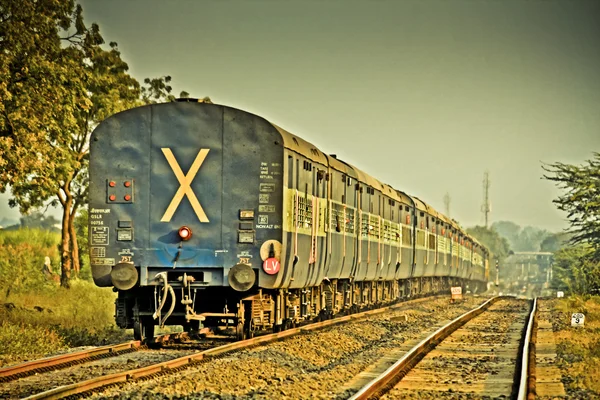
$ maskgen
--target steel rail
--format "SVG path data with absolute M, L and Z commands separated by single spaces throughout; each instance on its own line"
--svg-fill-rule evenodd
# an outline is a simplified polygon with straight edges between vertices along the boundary
M 535 342 L 530 346 L 533 332 L 534 322 L 537 310 L 537 298 L 535 298 L 533 304 L 526 331 L 522 354 L 521 355 L 521 370 L 519 386 L 519 390 L 517 396 L 517 400 L 522 400 L 526 399 L 531 389 L 529 381 L 529 378 L 532 374 L 532 370 L 535 366 L 534 362 L 530 363 L 530 350 L 535 349 Z
M 280 332 L 231 343 L 168 361 L 140 368 L 99 377 L 69 385 L 62 386 L 27 397 L 28 400 L 49 399 L 58 399 L 73 395 L 90 391 L 109 385 L 131 381 L 156 374 L 166 372 L 197 363 L 204 359 L 221 355 L 234 351 L 278 341 L 303 333 L 339 324 L 353 320 L 361 319 L 411 304 L 416 304 L 441 297 L 439 296 L 432 296 L 394 304 L 394 305 L 336 318 Z
M 0 369 L 0 383 L 4 383 L 38 373 L 64 368 L 73 365 L 96 360 L 97 359 L 115 356 L 129 352 L 138 350 L 143 347 L 143 342 L 139 341 L 131 341 L 115 345 L 108 345 L 80 351 L 34 360 Z M 166 334 L 154 337 L 154 343 L 164 343 L 181 336 L 181 334 Z
M 438 344 L 456 330 L 470 320 L 482 313 L 494 303 L 508 296 L 498 296 L 490 299 L 480 306 L 458 317 L 423 340 L 381 374 L 361 388 L 358 392 L 348 399 L 351 400 L 363 400 L 380 397 L 384 393 L 393 387 L 397 383 L 398 377 L 402 378 L 406 375 L 407 371 L 415 365 L 430 351 Z
M 131 341 L 115 345 L 111 345 L 75 352 L 35 360 L 0 369 L 0 382 L 6 382 L 36 373 L 60 368 L 77 362 L 84 361 L 90 358 L 98 358 L 109 355 L 116 355 L 125 351 L 139 348 L 142 345 L 140 341 Z

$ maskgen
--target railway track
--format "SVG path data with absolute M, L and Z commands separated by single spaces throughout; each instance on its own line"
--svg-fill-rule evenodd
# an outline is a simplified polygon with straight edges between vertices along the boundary
M 178 333 L 155 336 L 152 349 L 138 341 L 132 341 L 119 344 L 92 348 L 36 360 L 0 369 L 0 398 L 22 398 L 65 383 L 70 383 L 79 377 L 83 379 L 109 372 L 119 368 L 126 368 L 130 369 L 136 365 L 148 363 L 155 363 L 158 358 L 163 360 L 195 352 L 199 350 L 216 346 L 215 341 L 206 341 L 202 343 L 187 343 L 187 334 Z
M 115 345 L 104 346 L 45 358 L 27 362 L 3 368 L 0 369 L 0 383 L 4 383 L 28 376 L 36 374 L 64 368 L 78 364 L 104 358 L 111 357 L 136 351 L 143 346 L 140 341 L 132 341 Z
M 536 302 L 532 306 L 525 300 L 493 298 L 479 307 L 455 319 L 420 342 L 392 365 L 365 385 L 351 397 L 351 400 L 368 399 L 413 399 L 466 398 L 512 398 L 525 399 L 531 390 L 535 380 L 530 377 L 530 361 L 534 355 L 530 350 L 531 335 L 533 330 Z
M 298 341 L 311 340 L 309 335 L 316 331 L 326 327 L 332 327 L 349 322 L 361 321 L 367 318 L 383 318 L 387 311 L 402 310 L 407 310 L 407 316 L 418 312 L 413 310 L 423 308 L 423 314 L 431 314 L 429 303 L 436 302 L 447 304 L 448 300 L 444 298 L 424 298 L 396 304 L 392 306 L 364 312 L 309 325 L 294 329 L 258 337 L 244 341 L 231 343 L 167 361 L 148 365 L 142 368 L 135 368 L 66 385 L 32 395 L 29 399 L 40 399 L 61 398 L 81 393 L 89 394 L 93 391 L 103 390 L 107 385 L 121 384 L 134 385 L 161 376 L 173 376 L 169 372 L 179 371 L 190 366 L 211 366 L 228 357 L 239 357 L 240 351 L 248 353 L 253 352 L 252 348 L 264 348 L 296 336 Z M 242 372 L 250 373 L 253 371 L 240 366 Z M 474 302 L 482 302 L 484 299 L 475 299 Z M 415 329 L 415 334 L 419 334 L 419 329 Z M 142 396 L 153 396 L 148 393 Z M 280 344 L 285 347 L 287 342 Z M 472 306 L 464 305 L 467 309 Z M 119 388 L 117 393 L 122 392 Z M 306 341 L 303 347 L 306 348 Z

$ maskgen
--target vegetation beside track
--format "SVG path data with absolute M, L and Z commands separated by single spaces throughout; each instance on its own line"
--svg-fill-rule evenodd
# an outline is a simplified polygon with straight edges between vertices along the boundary
M 600 354 L 600 296 L 573 296 L 568 298 L 552 300 L 555 313 L 553 323 L 559 360 L 558 364 L 563 376 L 563 382 L 568 396 L 579 398 L 595 398 L 600 396 Z M 578 312 L 585 314 L 585 324 L 583 328 L 577 328 L 571 327 L 571 314 Z
M 68 347 L 104 344 L 127 340 L 125 331 L 117 328 L 114 323 L 114 303 L 115 295 L 111 290 L 96 287 L 90 279 L 89 270 L 82 270 L 80 278 L 72 281 L 71 289 L 61 288 L 58 283 L 43 274 L 44 257 L 50 257 L 52 267 L 60 265 L 58 247 L 60 240 L 60 234 L 36 229 L 21 229 L 13 231 L 0 231 L 0 344 L 0 366 L 41 357 Z

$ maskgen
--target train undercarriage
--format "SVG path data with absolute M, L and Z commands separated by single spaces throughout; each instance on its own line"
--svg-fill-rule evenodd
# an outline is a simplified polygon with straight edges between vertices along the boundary
M 461 286 L 464 292 L 482 293 L 485 289 L 485 283 L 453 277 L 427 277 L 393 281 L 374 281 L 354 282 L 347 280 L 324 281 L 320 286 L 294 289 L 253 289 L 247 292 L 237 292 L 230 288 L 210 287 L 196 287 L 184 277 L 179 282 L 160 286 L 148 286 L 119 292 L 115 316 L 118 327 L 133 328 L 136 340 L 151 341 L 155 326 L 180 325 L 184 331 L 201 335 L 208 332 L 226 334 L 242 340 L 263 332 L 278 332 L 306 322 L 322 320 L 376 308 L 406 299 L 450 292 L 450 286 Z

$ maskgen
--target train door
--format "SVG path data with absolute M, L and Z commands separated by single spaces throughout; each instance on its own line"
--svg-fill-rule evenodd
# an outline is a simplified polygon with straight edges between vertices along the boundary
M 325 178 L 325 172 L 320 164 L 314 164 L 311 172 L 312 186 L 312 197 L 313 223 L 311 235 L 311 249 L 309 263 L 311 265 L 310 269 L 309 286 L 313 286 L 319 284 L 325 276 L 325 269 L 327 250 L 327 243 L 325 231 L 325 219 L 327 212 L 327 182 Z

